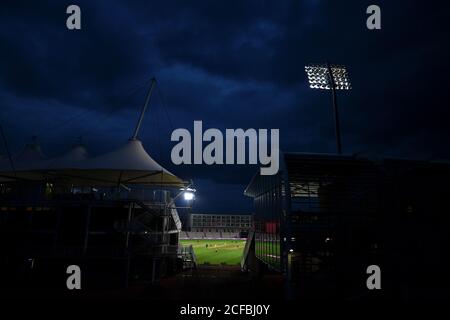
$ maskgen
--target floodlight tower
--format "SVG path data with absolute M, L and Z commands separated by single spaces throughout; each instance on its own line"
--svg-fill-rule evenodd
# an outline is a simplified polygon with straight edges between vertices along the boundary
M 327 62 L 326 64 L 312 64 L 305 66 L 305 70 L 308 77 L 310 88 L 331 90 L 332 95 L 333 107 L 335 122 L 336 141 L 338 154 L 342 154 L 342 149 L 340 133 L 339 114 L 338 114 L 336 90 L 350 90 L 351 86 L 346 67 L 341 65 L 331 65 Z

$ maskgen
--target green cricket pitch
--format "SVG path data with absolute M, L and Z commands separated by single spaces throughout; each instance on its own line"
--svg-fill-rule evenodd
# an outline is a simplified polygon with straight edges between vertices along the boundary
M 223 239 L 216 240 L 202 239 L 200 240 L 180 240 L 181 244 L 184 246 L 192 245 L 197 259 L 197 264 L 207 264 L 216 265 L 221 264 L 232 265 L 236 265 L 240 264 L 241 259 L 245 245 L 245 240 L 221 240 Z

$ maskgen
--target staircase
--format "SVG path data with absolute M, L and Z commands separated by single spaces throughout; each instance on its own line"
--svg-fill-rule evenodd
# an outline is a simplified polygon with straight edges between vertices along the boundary
M 196 267 L 196 257 L 192 245 L 188 245 L 190 246 L 179 246 L 179 250 L 178 255 L 182 258 L 183 264 L 183 269 L 195 269 Z

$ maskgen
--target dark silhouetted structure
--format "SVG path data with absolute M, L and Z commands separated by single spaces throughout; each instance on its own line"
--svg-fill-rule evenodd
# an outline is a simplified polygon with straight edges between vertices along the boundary
M 255 207 L 254 222 L 254 237 L 249 237 L 248 252 L 243 258 L 243 267 L 257 273 L 266 269 L 275 270 L 285 275 L 289 297 L 362 299 L 368 297 L 412 299 L 419 298 L 437 298 L 446 296 L 445 290 L 449 285 L 450 219 L 448 202 L 450 198 L 450 165 L 446 163 L 390 159 L 374 160 L 356 156 L 287 153 L 282 156 L 279 174 L 272 176 L 255 175 L 244 193 L 253 198 Z M 367 266 L 375 264 L 381 268 L 382 290 L 367 290 Z
M 181 224 L 174 202 L 174 194 L 178 193 L 185 183 L 162 167 L 147 154 L 139 140 L 132 139 L 116 150 L 93 158 L 87 158 L 83 146 L 77 146 L 61 157 L 52 159 L 45 158 L 36 143 L 28 145 L 25 150 L 14 158 L 15 170 L 11 170 L 7 162 L 0 163 L 0 252 L 1 284 L 16 288 L 21 286 L 56 287 L 66 288 L 66 268 L 70 265 L 79 265 L 82 272 L 82 288 L 94 288 L 127 287 L 130 281 L 145 283 L 155 282 L 163 276 L 181 269 L 183 260 L 178 247 Z

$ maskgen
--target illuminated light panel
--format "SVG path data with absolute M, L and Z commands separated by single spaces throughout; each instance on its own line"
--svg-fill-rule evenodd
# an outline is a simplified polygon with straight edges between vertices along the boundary
M 194 193 L 192 192 L 187 192 L 189 191 L 185 192 L 184 193 L 184 199 L 188 201 L 193 200 L 194 198 Z
M 307 75 L 310 86 L 310 88 L 315 89 L 323 89 L 328 90 L 332 89 L 332 85 L 327 66 L 322 64 L 313 64 L 305 66 L 305 71 Z M 330 67 L 336 90 L 351 90 L 351 85 L 347 71 L 345 66 L 335 65 L 331 65 Z

